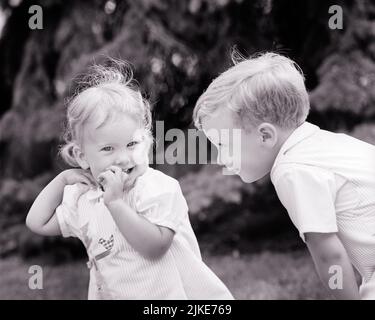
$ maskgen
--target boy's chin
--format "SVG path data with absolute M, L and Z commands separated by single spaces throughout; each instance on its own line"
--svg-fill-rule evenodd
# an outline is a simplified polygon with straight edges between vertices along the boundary
M 250 175 L 247 175 L 241 172 L 237 174 L 239 175 L 239 176 L 243 182 L 248 183 L 253 183 L 263 178 L 264 175 L 258 177 Z
M 258 180 L 255 179 L 251 179 L 248 177 L 244 177 L 243 175 L 239 174 L 239 176 L 243 182 L 248 183 L 252 183 Z

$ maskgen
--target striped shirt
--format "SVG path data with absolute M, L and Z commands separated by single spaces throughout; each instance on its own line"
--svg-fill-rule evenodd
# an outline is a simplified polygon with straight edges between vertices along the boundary
M 152 223 L 172 229 L 175 233 L 172 243 L 169 249 L 162 257 L 152 260 L 144 258 L 129 244 L 117 227 L 110 213 L 104 204 L 101 190 L 90 190 L 77 199 L 78 185 L 65 186 L 62 204 L 55 210 L 63 237 L 77 237 L 84 243 L 89 258 L 90 278 L 88 298 L 93 299 L 234 299 L 222 282 L 207 266 L 202 260 L 199 247 L 188 217 L 188 208 L 185 199 L 182 194 L 178 181 L 152 168 L 148 168 L 146 172 L 138 178 L 128 197 L 129 204 L 135 209 L 138 214 L 142 215 Z
M 292 221 L 299 231 L 301 238 L 305 241 L 304 234 L 308 232 L 329 233 L 337 233 L 347 251 L 352 263 L 363 277 L 364 283 L 375 280 L 375 146 L 344 134 L 338 134 L 323 130 L 312 124 L 305 122 L 293 132 L 284 144 L 277 156 L 271 172 L 271 178 L 279 198 L 286 209 Z M 375 299 L 375 290 L 371 293 Z

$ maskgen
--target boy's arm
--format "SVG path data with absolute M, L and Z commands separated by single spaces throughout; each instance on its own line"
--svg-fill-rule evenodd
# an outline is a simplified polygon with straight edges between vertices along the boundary
M 305 234 L 306 243 L 314 262 L 318 274 L 322 282 L 336 299 L 360 299 L 358 287 L 352 265 L 343 244 L 335 233 L 316 233 L 310 232 Z M 341 272 L 336 274 L 334 274 L 338 267 Z M 335 277 L 335 281 L 329 280 Z M 334 285 L 330 283 L 334 281 Z M 336 268 L 331 268 L 333 266 Z M 342 274 L 342 279 L 340 278 Z
M 29 229 L 37 234 L 51 236 L 62 234 L 61 233 L 57 218 L 54 214 L 57 207 L 61 204 L 65 185 L 81 182 L 82 183 L 89 184 L 90 182 L 89 178 L 79 169 L 71 169 L 62 172 L 58 175 L 43 189 L 34 202 L 31 207 L 26 218 L 26 224 Z M 87 191 L 88 186 L 82 188 L 82 192 Z
M 150 222 L 145 218 L 141 216 L 124 201 L 119 199 L 107 203 L 107 206 L 120 231 L 134 249 L 147 258 L 154 259 L 163 255 L 169 248 L 172 242 L 175 233 L 170 229 L 166 227 L 156 225 Z

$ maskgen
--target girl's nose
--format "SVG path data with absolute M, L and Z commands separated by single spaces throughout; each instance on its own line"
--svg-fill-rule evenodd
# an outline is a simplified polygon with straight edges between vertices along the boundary
M 118 165 L 127 165 L 130 161 L 129 156 L 124 153 L 122 154 L 116 159 L 115 164 Z

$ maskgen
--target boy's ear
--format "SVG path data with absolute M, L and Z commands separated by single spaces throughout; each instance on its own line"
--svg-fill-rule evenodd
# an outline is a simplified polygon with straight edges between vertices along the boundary
M 89 165 L 85 158 L 84 154 L 78 145 L 73 148 L 73 154 L 75 159 L 81 168 L 87 170 L 89 167 Z
M 264 145 L 272 147 L 276 145 L 278 135 L 277 130 L 274 125 L 273 125 L 269 123 L 263 123 L 258 126 L 258 131 L 260 135 L 261 143 Z

